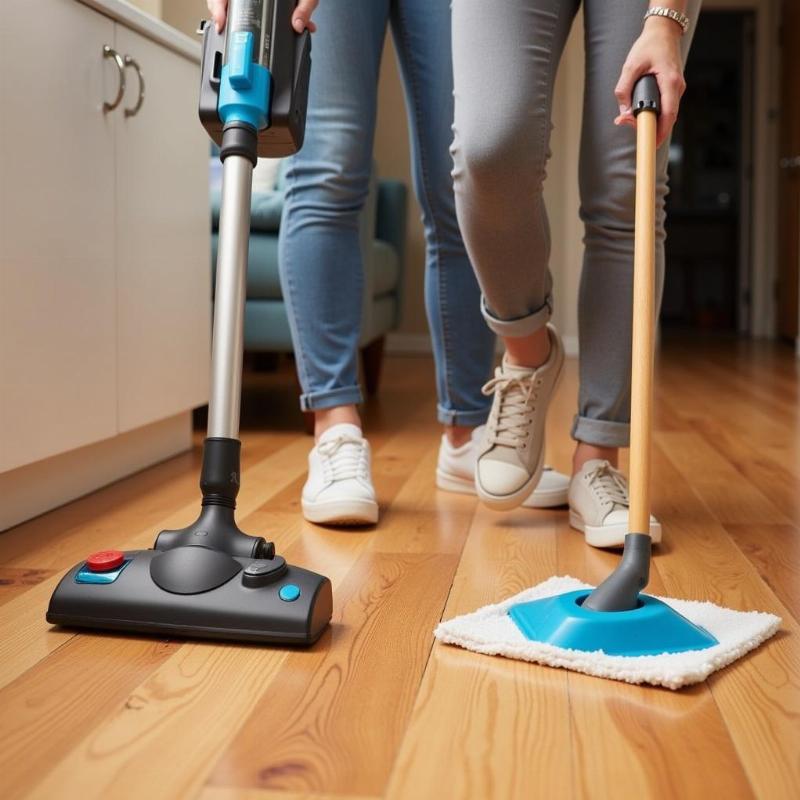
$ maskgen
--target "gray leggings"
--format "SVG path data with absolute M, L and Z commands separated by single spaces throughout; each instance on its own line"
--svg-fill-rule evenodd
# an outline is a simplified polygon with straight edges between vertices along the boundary
M 460 228 L 483 293 L 483 312 L 489 327 L 501 336 L 526 336 L 544 325 L 551 315 L 550 235 L 543 194 L 551 128 L 551 103 L 556 70 L 580 0 L 507 0 L 501 4 L 482 0 L 452 0 L 455 109 L 453 153 L 456 205 Z M 579 177 L 585 249 L 579 296 L 580 387 L 577 413 L 572 432 L 574 439 L 599 446 L 627 446 L 629 431 L 632 273 L 633 252 L 635 135 L 632 129 L 612 125 L 619 108 L 613 92 L 627 53 L 640 32 L 648 0 L 583 0 L 586 62 Z M 667 145 L 658 151 L 656 283 L 660 302 L 664 267 L 664 201 L 667 191 Z M 687 12 L 694 24 L 699 12 L 700 0 L 690 0 Z M 692 32 L 681 41 L 685 61 Z

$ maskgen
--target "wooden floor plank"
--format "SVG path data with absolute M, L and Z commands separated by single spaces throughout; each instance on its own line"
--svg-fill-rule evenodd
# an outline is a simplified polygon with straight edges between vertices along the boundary
M 225 787 L 207 786 L 198 796 L 198 800 L 379 800 L 379 796 L 373 796 L 346 794 L 321 794 L 302 792 L 303 793 L 254 789 L 244 789 L 233 787 Z
M 437 643 L 434 647 L 388 789 L 387 798 L 432 798 L 571 797 L 570 738 L 566 673 L 520 662 L 475 654 Z M 500 600 L 546 578 L 555 569 L 555 533 L 552 514 L 532 513 L 524 509 L 501 515 L 482 508 L 476 512 L 444 615 L 446 619 Z
M 755 567 L 764 581 L 785 606 L 793 613 L 795 619 L 800 620 L 800 530 L 797 526 L 756 524 L 726 524 L 724 528 L 739 548 Z
M 692 488 L 719 522 L 737 524 L 785 524 L 790 521 L 777 506 L 755 487 L 703 437 L 693 432 L 659 432 L 658 440 L 669 453 L 671 460 L 685 476 L 690 476 Z M 659 477 L 655 476 L 654 480 L 658 483 Z
M 10 600 L 54 575 L 55 570 L 32 568 L 19 568 L 0 566 L 0 605 Z
M 0 693 L 0 797 L 29 797 L 31 790 L 42 778 L 44 765 L 53 765 L 69 752 L 76 741 L 87 735 L 147 676 L 180 647 L 176 644 L 162 641 L 114 636 L 85 635 L 73 637 L 51 657 L 44 660 L 38 670 L 29 672 L 7 686 Z M 92 781 L 92 771 L 84 771 L 69 775 L 63 785 L 78 786 L 83 778 Z M 139 710 L 135 698 L 130 697 L 126 708 Z M 59 796 L 57 783 L 49 797 Z
M 662 477 L 659 493 L 670 517 L 680 519 L 681 538 L 660 555 L 656 565 L 670 596 L 709 600 L 726 607 L 775 613 L 783 618 L 782 628 L 775 638 L 749 655 L 709 678 L 709 684 L 745 771 L 756 794 L 764 798 L 793 798 L 800 783 L 800 657 L 800 626 L 789 611 L 770 590 L 724 529 L 692 489 L 693 474 L 683 474 L 678 468 L 681 459 L 666 447 L 656 447 L 656 466 Z
M 284 667 L 284 691 L 269 693 L 256 705 L 247 723 L 217 764 L 211 779 L 214 784 L 304 791 L 382 794 L 430 649 L 432 629 L 440 615 L 457 562 L 455 555 L 438 555 L 367 553 L 363 556 L 338 592 L 340 606 L 330 630 L 313 650 L 288 654 Z

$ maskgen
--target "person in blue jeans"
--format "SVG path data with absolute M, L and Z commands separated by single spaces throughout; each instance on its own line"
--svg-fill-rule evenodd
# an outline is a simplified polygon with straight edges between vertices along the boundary
M 291 159 L 285 176 L 286 194 L 279 255 L 283 293 L 286 300 L 302 394 L 301 407 L 315 416 L 315 444 L 309 456 L 309 476 L 302 495 L 303 513 L 310 521 L 329 524 L 364 524 L 378 521 L 378 505 L 372 481 L 369 445 L 363 435 L 357 406 L 363 400 L 357 370 L 363 287 L 363 266 L 359 235 L 359 215 L 367 197 L 371 175 L 380 64 L 387 27 L 391 28 L 405 90 L 412 151 L 414 189 L 422 211 L 426 242 L 425 299 L 435 358 L 439 421 L 444 425 L 437 472 L 437 484 L 444 489 L 474 493 L 474 468 L 481 428 L 489 413 L 490 401 L 480 390 L 492 372 L 495 335 L 485 326 L 480 311 L 480 292 L 457 225 L 449 149 L 453 114 L 450 6 L 448 0 L 327 0 L 314 12 L 315 30 L 307 123 L 303 149 Z M 526 505 L 556 505 L 565 502 L 568 479 L 548 469 Z M 292 23 L 297 31 L 307 26 L 317 3 L 307 0 L 299 4 Z M 209 5 L 218 27 L 224 25 L 225 0 L 210 0 Z

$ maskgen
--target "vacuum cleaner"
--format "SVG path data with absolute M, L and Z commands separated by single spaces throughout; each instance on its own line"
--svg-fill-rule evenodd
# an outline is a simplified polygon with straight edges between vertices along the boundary
M 264 643 L 309 645 L 317 640 L 331 621 L 333 592 L 327 577 L 288 564 L 264 537 L 247 535 L 236 525 L 235 510 L 240 481 L 239 421 L 243 348 L 243 327 L 253 167 L 259 157 L 282 157 L 298 151 L 303 140 L 310 68 L 310 36 L 307 30 L 298 36 L 290 26 L 295 0 L 230 0 L 226 33 L 220 36 L 212 23 L 202 23 L 203 49 L 199 114 L 202 124 L 220 148 L 223 178 L 212 346 L 211 379 L 207 437 L 204 442 L 200 484 L 202 499 L 199 517 L 184 529 L 159 532 L 152 549 L 131 551 L 107 550 L 90 555 L 64 575 L 50 599 L 46 621 L 60 625 L 161 635 L 240 640 Z
M 650 487 L 655 309 L 654 272 L 655 252 L 655 187 L 657 118 L 660 112 L 660 95 L 654 75 L 644 75 L 634 87 L 632 108 L 637 120 L 636 186 L 632 356 L 629 532 L 625 538 L 622 558 L 614 572 L 594 590 L 579 590 L 515 605 L 509 609 L 509 616 L 528 639 L 564 648 L 590 652 L 601 650 L 608 655 L 640 656 L 701 650 L 718 644 L 716 638 L 656 598 L 642 593 L 648 582 L 651 556 L 650 519 Z

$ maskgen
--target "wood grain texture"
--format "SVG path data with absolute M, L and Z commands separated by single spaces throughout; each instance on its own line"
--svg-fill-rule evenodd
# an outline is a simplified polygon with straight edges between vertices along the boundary
M 86 635 L 72 637 L 50 657 L 0 691 L 0 706 L 3 710 L 0 720 L 0 795 L 6 798 L 27 796 L 43 776 L 42 764 L 56 764 L 69 753 L 77 740 L 89 735 L 117 705 L 138 710 L 139 705 L 128 693 L 179 648 L 175 643 L 118 636 L 105 637 Z M 82 778 L 92 782 L 93 771 L 77 771 L 68 775 L 63 785 L 78 787 Z M 59 795 L 57 782 L 50 797 Z
M 432 630 L 441 614 L 458 560 L 453 555 L 368 554 L 361 557 L 338 592 L 338 605 L 330 631 L 309 651 L 289 654 L 284 665 L 284 690 L 262 698 L 212 775 L 212 783 L 303 791 L 382 794 L 430 651 Z
M 510 797 L 567 797 L 571 786 L 569 707 L 566 673 L 524 663 L 478 655 L 436 643 L 387 792 L 387 798 L 439 798 L 444 790 L 449 798 Z M 546 578 L 556 569 L 555 514 L 538 514 L 522 509 L 501 515 L 481 508 L 476 514 L 443 618 L 448 618 L 500 600 Z
M 643 110 L 637 117 L 636 138 L 635 234 L 634 257 L 631 392 L 630 445 L 630 528 L 632 532 L 649 533 L 651 506 L 651 468 L 650 457 L 653 420 L 653 373 L 656 312 L 655 307 L 655 218 L 656 194 L 655 190 L 657 113 Z
M 26 568 L 0 567 L 0 605 L 54 575 L 54 570 Z
M 800 783 L 800 661 L 800 627 L 797 621 L 763 581 L 756 570 L 692 490 L 692 475 L 680 474 L 671 461 L 673 451 L 658 449 L 659 472 L 663 477 L 662 497 L 680 520 L 680 539 L 657 559 L 657 567 L 668 593 L 674 596 L 705 599 L 733 608 L 771 612 L 784 618 L 781 630 L 768 646 L 760 648 L 739 661 L 734 668 L 713 674 L 707 681 L 736 748 L 740 760 L 757 796 L 772 798 L 793 798 Z
M 371 797 L 364 795 L 336 794 L 321 794 L 266 790 L 262 789 L 244 789 L 233 787 L 222 787 L 208 786 L 198 795 L 198 800 L 378 800 L 378 797 Z
M 382 518 L 376 529 L 341 531 L 305 523 L 298 510 L 310 440 L 302 433 L 300 415 L 271 376 L 259 378 L 258 393 L 249 399 L 239 520 L 246 530 L 266 534 L 291 561 L 328 574 L 334 585 L 334 626 L 313 649 L 301 651 L 84 634 L 52 628 L 43 621 L 48 598 L 62 571 L 90 551 L 108 545 L 148 547 L 158 529 L 186 524 L 196 513 L 198 452 L 180 457 L 0 535 L 0 796 L 200 798 L 204 800 L 317 800 L 461 798 L 684 797 L 793 798 L 800 783 L 800 631 L 798 622 L 800 479 L 792 458 L 798 449 L 797 365 L 790 353 L 770 346 L 695 342 L 667 346 L 660 356 L 654 417 L 653 503 L 666 535 L 655 556 L 650 591 L 777 613 L 785 619 L 779 636 L 700 686 L 676 693 L 627 685 L 432 644 L 436 622 L 498 600 L 558 573 L 598 582 L 617 564 L 618 553 L 588 549 L 561 510 L 491 513 L 469 496 L 440 493 L 433 484 L 438 438 L 430 361 L 388 358 L 382 393 L 365 407 Z M 573 446 L 566 435 L 574 410 L 577 362 L 569 361 L 548 422 L 548 462 L 566 470 Z M 287 418 L 265 419 L 257 409 L 280 408 Z

